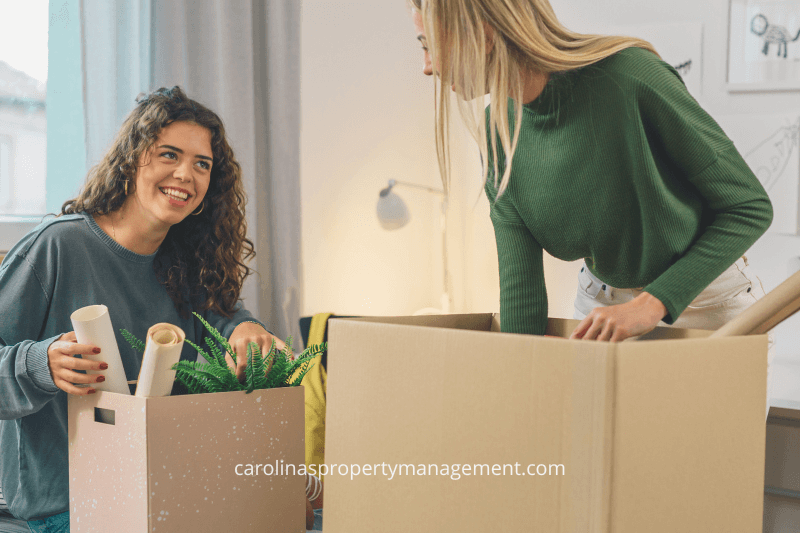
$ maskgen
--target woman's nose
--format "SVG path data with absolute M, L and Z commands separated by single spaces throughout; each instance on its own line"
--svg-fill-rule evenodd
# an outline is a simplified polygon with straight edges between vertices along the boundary
M 177 166 L 174 172 L 174 176 L 182 181 L 185 181 L 191 178 L 192 174 L 191 163 L 192 162 L 188 161 Z
M 427 52 L 424 54 L 423 71 L 424 75 L 429 76 L 433 75 L 432 64 L 430 58 L 430 57 Z

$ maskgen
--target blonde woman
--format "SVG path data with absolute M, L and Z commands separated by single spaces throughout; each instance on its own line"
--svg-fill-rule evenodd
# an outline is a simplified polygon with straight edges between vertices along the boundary
M 547 0 L 411 0 L 412 16 L 424 53 L 424 74 L 438 76 L 436 96 L 437 148 L 445 189 L 449 183 L 448 121 L 451 115 L 449 88 L 456 92 L 462 116 L 479 141 L 497 244 L 500 273 L 502 331 L 543 335 L 548 311 L 543 269 L 543 250 L 564 261 L 585 260 L 580 276 L 574 317 L 582 319 L 571 338 L 618 341 L 648 332 L 661 323 L 714 330 L 754 302 L 764 291 L 742 255 L 763 233 L 772 221 L 772 208 L 766 192 L 721 129 L 688 93 L 678 73 L 660 58 L 649 43 L 635 38 L 577 34 L 561 26 Z M 482 95 L 492 98 L 484 116 Z

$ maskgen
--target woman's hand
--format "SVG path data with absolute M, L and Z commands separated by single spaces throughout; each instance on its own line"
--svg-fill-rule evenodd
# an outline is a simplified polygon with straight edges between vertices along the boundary
M 593 309 L 571 334 L 570 339 L 596 340 L 616 342 L 623 341 L 629 337 L 641 335 L 653 330 L 667 313 L 667 309 L 660 300 L 648 293 L 644 292 L 628 303 Z
M 266 356 L 274 339 L 277 349 L 281 350 L 285 347 L 285 343 L 276 337 L 273 336 L 258 324 L 249 322 L 243 322 L 235 328 L 229 339 L 229 343 L 237 355 L 237 360 L 235 366 L 231 355 L 226 353 L 226 360 L 230 368 L 235 371 L 237 378 L 242 382 L 245 378 L 245 372 L 247 364 L 247 347 L 251 342 L 255 342 L 259 347 L 263 355 Z
M 70 394 L 79 395 L 95 394 L 96 390 L 90 387 L 83 388 L 75 386 L 76 383 L 83 384 L 99 383 L 105 381 L 104 375 L 78 373 L 76 370 L 84 370 L 99 371 L 106 370 L 109 366 L 104 362 L 99 362 L 74 357 L 78 355 L 100 354 L 100 349 L 94 346 L 77 343 L 75 332 L 70 332 L 63 335 L 48 348 L 48 364 L 54 384 L 60 389 Z

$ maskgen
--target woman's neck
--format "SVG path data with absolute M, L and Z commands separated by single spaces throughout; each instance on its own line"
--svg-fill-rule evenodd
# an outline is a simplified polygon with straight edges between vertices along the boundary
M 119 209 L 106 215 L 95 216 L 95 219 L 100 228 L 116 242 L 127 249 L 141 255 L 150 255 L 156 252 L 166 237 L 169 227 L 156 227 L 132 216 L 127 211 L 125 204 Z
M 549 80 L 550 75 L 547 73 L 543 73 L 528 71 L 525 75 L 522 98 L 523 104 L 527 104 L 532 102 L 541 95 Z

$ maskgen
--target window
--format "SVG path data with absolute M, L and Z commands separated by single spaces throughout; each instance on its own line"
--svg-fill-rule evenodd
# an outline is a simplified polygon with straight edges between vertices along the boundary
M 48 32 L 49 20 L 47 0 L 27 0 L 23 2 L 4 2 L 0 19 L 0 255 L 42 218 L 46 211 L 46 154 L 47 146 L 46 93 L 48 54 Z

